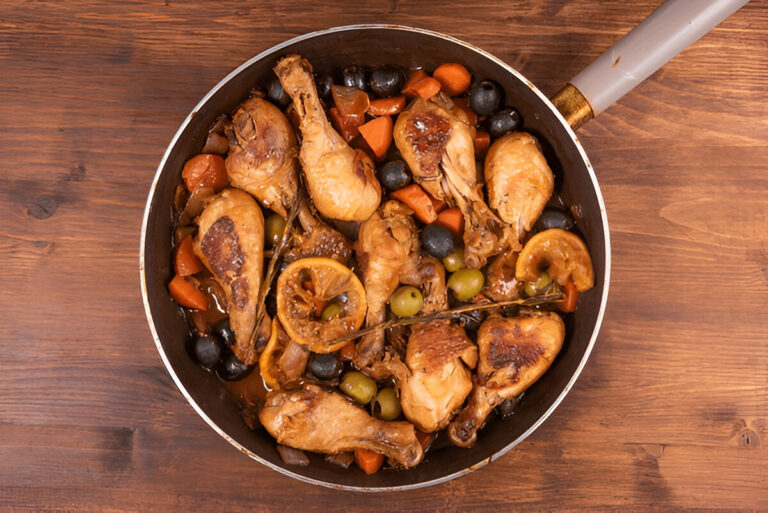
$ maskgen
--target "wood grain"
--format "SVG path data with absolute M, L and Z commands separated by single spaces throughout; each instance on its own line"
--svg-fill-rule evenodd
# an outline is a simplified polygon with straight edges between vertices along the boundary
M 607 206 L 613 245 L 613 271 L 609 306 L 596 350 L 577 385 L 549 421 L 509 455 L 467 477 L 425 490 L 375 496 L 334 492 L 293 481 L 248 460 L 206 427 L 174 388 L 154 348 L 141 305 L 137 268 L 141 212 L 155 168 L 175 129 L 200 97 L 226 73 L 258 52 L 291 36 L 334 25 L 375 22 L 407 24 L 445 32 L 487 49 L 514 66 L 549 94 L 658 6 L 660 1 L 612 2 L 569 1 L 391 2 L 211 2 L 141 1 L 127 4 L 90 0 L 62 2 L 6 0 L 0 4 L 0 251 L 6 278 L 0 295 L 2 367 L 0 382 L 0 511 L 327 511 L 333 509 L 362 511 L 653 510 L 703 509 L 768 510 L 768 100 L 768 7 L 753 1 L 578 133 L 597 171 Z

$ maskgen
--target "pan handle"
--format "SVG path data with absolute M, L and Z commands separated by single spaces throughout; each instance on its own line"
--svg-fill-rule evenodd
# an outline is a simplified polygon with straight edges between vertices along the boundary
M 749 0 L 669 0 L 573 78 L 568 84 L 552 97 L 552 101 L 574 130 L 578 128 L 611 105 L 683 50 L 692 44 L 745 4 Z

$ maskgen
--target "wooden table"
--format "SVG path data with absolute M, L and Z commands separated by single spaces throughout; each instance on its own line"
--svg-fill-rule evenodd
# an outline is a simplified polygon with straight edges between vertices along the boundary
M 139 230 L 145 199 L 159 159 L 179 124 L 203 94 L 230 70 L 258 52 L 297 34 L 334 25 L 379 21 L 406 24 L 445 32 L 487 49 L 520 70 L 548 95 L 652 11 L 661 1 L 612 2 L 568 1 L 398 2 L 206 2 L 146 1 L 127 4 L 89 0 L 61 2 L 6 0 L 0 6 L 0 249 L 5 276 L 0 302 L 0 511 L 331 511 L 440 511 L 560 509 L 583 510 L 768 509 L 768 43 L 768 7 L 753 1 L 578 133 L 597 171 L 607 206 L 613 242 L 611 296 L 597 347 L 580 380 L 552 417 L 524 443 L 500 460 L 464 478 L 427 489 L 375 496 L 336 492 L 290 480 L 242 456 L 205 425 L 175 389 L 158 356 L 145 321 L 138 281 Z

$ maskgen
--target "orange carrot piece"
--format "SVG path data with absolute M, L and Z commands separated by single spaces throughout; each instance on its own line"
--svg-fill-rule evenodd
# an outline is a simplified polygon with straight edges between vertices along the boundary
M 439 213 L 447 207 L 447 203 L 443 200 L 435 198 L 428 193 L 427 193 L 431 201 L 436 212 Z
M 456 207 L 448 208 L 439 212 L 437 219 L 435 223 L 451 231 L 454 235 L 460 239 L 462 237 L 464 228 L 464 217 L 460 209 Z
M 450 96 L 457 96 L 463 93 L 468 89 L 471 82 L 471 75 L 467 69 L 462 65 L 457 63 L 444 63 L 434 70 L 433 77 L 440 82 L 443 91 Z
M 192 235 L 187 235 L 177 247 L 174 262 L 175 273 L 179 276 L 189 276 L 197 273 L 203 270 L 203 264 L 194 252 L 193 247 Z
M 488 150 L 490 146 L 490 134 L 487 132 L 477 131 L 474 140 L 474 144 L 476 157 L 484 157 Z
M 191 192 L 204 187 L 210 189 L 215 193 L 227 186 L 228 182 L 228 177 L 224 160 L 221 156 L 213 154 L 200 154 L 186 161 L 182 171 L 182 177 L 185 183 L 187 189 Z
M 342 361 L 352 361 L 354 356 L 355 346 L 354 342 L 351 342 L 344 346 L 340 350 L 340 357 Z
M 347 116 L 343 115 L 336 107 L 332 107 L 329 111 L 329 115 L 331 122 L 334 127 L 345 140 L 347 142 L 353 139 L 359 132 L 359 127 L 364 123 L 364 116 L 351 115 Z
M 441 90 L 441 86 L 440 82 L 430 76 L 421 80 L 413 85 L 413 89 L 419 97 L 424 99 L 428 99 L 432 97 L 436 94 Z
M 564 295 L 565 293 L 565 298 L 557 304 L 558 308 L 562 311 L 567 313 L 575 311 L 578 302 L 579 292 L 576 287 L 573 281 L 570 279 L 563 289 Z
M 405 204 L 413 210 L 417 218 L 426 224 L 432 224 L 437 218 L 437 213 L 430 197 L 418 184 L 412 184 L 394 191 L 390 193 L 391 196 Z
M 422 447 L 422 450 L 425 451 L 429 448 L 435 437 L 434 433 L 426 433 L 419 430 L 415 428 L 415 434 L 418 441 Z
M 371 101 L 368 110 L 371 115 L 377 116 L 398 114 L 405 108 L 406 100 L 404 96 L 396 96 L 398 97 L 382 98 Z
M 416 83 L 428 77 L 427 73 L 423 70 L 419 69 L 412 74 L 406 82 L 403 88 L 402 93 L 408 96 L 414 97 L 418 95 L 416 91 L 412 88 Z
M 359 467 L 367 474 L 372 474 L 378 471 L 384 463 L 384 457 L 382 454 L 372 451 L 364 449 L 359 449 L 354 451 L 356 461 Z
M 393 136 L 393 123 L 390 116 L 386 115 L 374 119 L 360 126 L 358 130 L 378 158 L 384 156 L 387 152 L 392 142 Z
M 477 126 L 478 120 L 477 114 L 469 107 L 469 97 L 463 97 L 461 98 L 454 98 L 453 101 L 455 106 L 466 114 L 469 124 L 474 127 Z
M 174 276 L 168 286 L 171 297 L 179 304 L 188 308 L 199 310 L 208 310 L 208 301 L 204 294 L 189 282 L 180 276 Z

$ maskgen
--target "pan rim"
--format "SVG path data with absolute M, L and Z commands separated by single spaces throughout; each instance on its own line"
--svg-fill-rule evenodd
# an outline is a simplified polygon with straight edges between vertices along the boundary
M 252 57 L 226 75 L 204 95 L 182 122 L 168 145 L 158 166 L 150 188 L 144 211 L 140 238 L 139 265 L 140 282 L 145 313 L 155 345 L 167 370 L 179 391 L 200 417 L 218 434 L 241 452 L 271 469 L 302 482 L 338 490 L 363 492 L 405 491 L 436 485 L 461 477 L 498 459 L 524 440 L 544 422 L 560 404 L 576 382 L 587 362 L 596 342 L 605 313 L 609 288 L 611 264 L 610 233 L 604 199 L 591 163 L 575 133 L 549 99 L 529 80 L 516 70 L 485 50 L 454 37 L 434 31 L 401 25 L 389 24 L 354 24 L 334 27 L 302 34 L 273 46 Z M 327 34 L 362 29 L 388 29 L 419 33 L 446 40 L 469 49 L 496 63 L 528 86 L 556 116 L 570 137 L 585 165 L 597 198 L 603 229 L 605 260 L 602 295 L 598 312 L 589 342 L 577 367 L 566 385 L 549 407 L 526 431 L 493 454 L 459 471 L 438 478 L 405 485 L 370 487 L 339 484 L 305 476 L 271 463 L 239 443 L 218 426 L 203 410 L 191 396 L 174 370 L 164 350 L 158 335 L 149 302 L 145 269 L 147 227 L 153 198 L 163 170 L 172 150 L 186 128 L 201 108 L 223 87 L 231 80 L 253 64 L 295 43 Z

